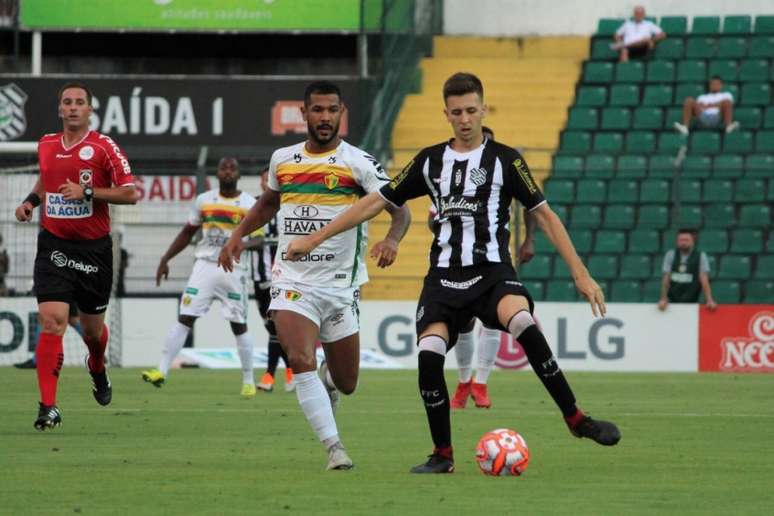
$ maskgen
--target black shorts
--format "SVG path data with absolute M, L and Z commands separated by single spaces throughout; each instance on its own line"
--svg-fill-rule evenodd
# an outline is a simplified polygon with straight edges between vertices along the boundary
M 497 314 L 497 305 L 502 298 L 507 295 L 525 296 L 528 300 L 530 312 L 534 311 L 534 303 L 528 291 L 518 279 L 515 270 L 508 264 L 488 264 L 486 265 L 451 269 L 437 268 L 431 269 L 425 278 L 422 292 L 418 304 L 416 318 L 416 330 L 418 336 L 430 323 L 441 322 L 447 325 L 449 333 L 449 350 L 454 345 L 461 330 L 466 327 L 473 316 L 479 318 L 485 326 L 507 332 L 507 328 L 500 324 Z
M 650 54 L 650 48 L 646 45 L 639 45 L 637 46 L 629 47 L 628 52 L 629 50 L 629 59 L 645 59 L 649 58 Z
M 38 248 L 34 268 L 34 289 L 38 303 L 56 301 L 75 304 L 80 311 L 87 314 L 98 314 L 106 311 L 112 287 L 113 267 L 112 241 L 109 235 L 99 239 L 82 241 L 62 239 L 43 229 L 38 235 Z

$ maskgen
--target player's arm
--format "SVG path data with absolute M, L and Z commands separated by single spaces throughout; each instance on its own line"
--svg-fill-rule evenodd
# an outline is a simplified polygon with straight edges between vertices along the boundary
M 118 186 L 93 188 L 93 199 L 98 199 L 113 204 L 121 204 L 123 205 L 136 204 L 138 198 L 134 184 L 128 184 L 123 186 Z M 63 194 L 64 199 L 69 200 L 82 200 L 86 198 L 85 189 L 82 185 L 73 182 L 68 178 L 66 183 L 59 186 L 59 192 Z
M 195 234 L 199 230 L 200 226 L 188 223 L 182 228 L 160 260 L 156 274 L 156 285 L 159 286 L 162 278 L 167 279 L 169 271 L 168 262 L 186 248 L 190 243 Z
M 525 237 L 523 242 L 519 249 L 519 263 L 527 263 L 535 256 L 534 245 L 534 241 L 537 225 L 537 221 L 534 215 L 529 210 L 523 209 L 523 218 L 525 226 Z
M 112 204 L 132 205 L 137 203 L 138 197 L 135 187 L 131 167 L 123 152 L 113 140 L 105 135 L 101 135 L 100 140 L 103 157 L 100 163 L 101 167 L 110 174 L 112 186 L 108 187 L 93 187 L 93 198 Z M 66 200 L 80 200 L 85 199 L 84 187 L 69 180 L 60 186 L 58 190 Z
M 371 257 L 377 259 L 377 266 L 381 268 L 387 267 L 393 264 L 397 256 L 399 243 L 405 235 L 410 226 L 411 220 L 410 210 L 405 205 L 400 207 L 387 203 L 384 208 L 391 215 L 391 224 L 387 234 L 384 239 L 373 246 L 371 250 Z
M 269 222 L 276 214 L 279 209 L 280 203 L 280 193 L 270 188 L 268 188 L 250 209 L 245 217 L 241 222 L 234 230 L 227 242 L 222 249 L 218 259 L 218 265 L 227 271 L 232 272 L 234 262 L 238 263 L 244 247 L 242 240 L 244 236 L 249 235 Z
M 16 219 L 21 222 L 31 221 L 34 208 L 35 208 L 41 204 L 41 199 L 44 194 L 44 191 L 39 177 L 30 193 L 15 210 Z
M 699 280 L 704 295 L 707 308 L 713 311 L 718 307 L 713 297 L 710 285 L 709 276 L 710 268 L 708 259 L 705 253 L 701 253 L 700 258 L 700 263 Z

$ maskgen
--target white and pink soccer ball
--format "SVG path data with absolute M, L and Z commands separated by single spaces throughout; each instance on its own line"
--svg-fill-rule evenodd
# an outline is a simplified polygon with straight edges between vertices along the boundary
M 529 458 L 529 450 L 525 440 L 518 432 L 508 429 L 497 429 L 486 433 L 479 441 L 476 448 L 476 459 L 479 467 L 485 475 L 498 476 L 519 476 L 527 469 Z

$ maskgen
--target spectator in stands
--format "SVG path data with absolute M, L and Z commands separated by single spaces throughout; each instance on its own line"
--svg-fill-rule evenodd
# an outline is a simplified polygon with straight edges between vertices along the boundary
M 5 278 L 9 271 L 9 266 L 10 260 L 6 250 L 3 245 L 3 238 L 1 233 L 0 235 L 0 296 L 6 296 L 9 294 L 8 289 L 5 283 Z
M 701 292 L 703 291 L 707 307 L 714 311 L 717 305 L 713 298 L 709 281 L 710 266 L 707 255 L 696 247 L 697 232 L 690 229 L 679 229 L 676 239 L 676 249 L 668 250 L 665 255 L 662 269 L 663 273 L 660 299 L 658 303 L 659 310 L 664 311 L 670 302 L 675 303 L 697 303 Z
M 633 18 L 624 22 L 614 35 L 615 42 L 612 46 L 613 49 L 619 51 L 619 62 L 627 62 L 631 59 L 643 58 L 647 58 L 658 42 L 666 38 L 666 34 L 659 26 L 652 22 L 645 19 L 645 9 L 641 5 L 634 8 Z
M 730 133 L 739 128 L 740 124 L 733 120 L 733 95 L 729 92 L 723 90 L 723 80 L 718 76 L 713 76 L 708 83 L 709 91 L 695 98 L 689 97 L 685 98 L 683 102 L 683 110 L 682 123 L 674 122 L 674 128 L 683 135 L 688 135 L 692 118 L 696 118 L 700 126 L 706 128 L 719 128 L 722 122 L 726 133 Z

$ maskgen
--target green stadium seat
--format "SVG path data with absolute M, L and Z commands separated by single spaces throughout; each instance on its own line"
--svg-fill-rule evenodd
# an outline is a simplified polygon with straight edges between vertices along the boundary
M 560 256 L 556 256 L 554 260 L 553 266 L 552 277 L 559 279 L 570 279 L 572 276 L 569 269 L 564 261 Z
M 522 281 L 523 285 L 528 291 L 530 295 L 534 301 L 543 301 L 545 297 L 545 287 L 543 281 Z
M 718 76 L 724 81 L 736 81 L 739 73 L 739 67 L 737 61 L 729 59 L 719 59 L 710 61 L 709 72 L 709 77 Z
M 716 302 L 723 304 L 730 304 L 739 303 L 741 300 L 741 289 L 739 281 L 721 280 L 713 282 L 711 286 L 713 296 Z
M 670 36 L 668 39 L 662 41 L 657 44 L 655 48 L 654 55 L 655 59 L 663 59 L 678 60 L 683 58 L 685 51 L 685 46 L 682 38 L 674 38 Z
M 693 18 L 692 23 L 691 34 L 710 35 L 718 34 L 720 31 L 720 17 L 716 16 L 698 16 Z
M 567 129 L 596 129 L 598 126 L 598 113 L 597 109 L 580 107 L 574 107 L 569 110 Z
M 628 179 L 616 179 L 608 182 L 609 188 L 609 193 L 608 195 L 610 202 L 621 203 L 636 203 L 638 200 L 638 185 L 636 181 Z
M 763 127 L 767 129 L 774 129 L 774 105 L 766 108 L 765 112 L 764 117 Z
M 683 204 L 678 208 L 677 219 L 674 224 L 677 227 L 684 227 L 696 229 L 701 228 L 703 223 L 702 208 L 698 205 Z
M 710 156 L 698 155 L 690 155 L 685 158 L 682 165 L 683 170 L 682 177 L 687 179 L 704 178 L 710 177 L 712 169 L 712 159 Z
M 573 229 L 570 233 L 571 239 L 575 247 L 577 252 L 583 254 L 591 252 L 592 247 L 593 233 L 590 229 Z M 557 252 L 550 243 L 549 244 L 552 253 Z
M 740 155 L 721 154 L 715 157 L 713 161 L 713 177 L 718 178 L 737 178 L 742 176 L 744 172 L 743 159 Z
M 622 155 L 618 157 L 617 166 L 617 178 L 644 178 L 647 174 L 647 159 L 645 156 L 637 155 Z
M 561 136 L 561 143 L 560 148 L 561 152 L 571 154 L 585 154 L 591 150 L 591 133 L 584 131 L 564 131 Z
M 702 184 L 700 180 L 680 179 L 677 183 L 677 192 L 678 198 L 681 203 L 688 203 L 701 202 L 702 198 Z
M 747 282 L 745 288 L 745 292 L 744 303 L 770 304 L 774 298 L 774 282 L 770 281 L 757 281 L 753 280 Z
M 618 257 L 613 255 L 592 255 L 588 261 L 588 270 L 593 278 L 606 279 L 613 279 L 617 277 L 618 273 Z
M 649 164 L 648 176 L 652 178 L 669 178 L 673 177 L 675 173 L 674 156 L 670 155 L 659 154 L 651 156 Z
M 717 50 L 717 41 L 715 38 L 705 37 L 689 37 L 687 43 L 685 56 L 689 59 L 709 59 L 715 57 Z
M 638 253 L 642 254 L 647 253 L 656 253 L 660 251 L 660 236 L 658 230 L 648 229 L 636 229 L 629 232 L 628 239 L 629 243 L 628 250 L 629 253 Z
M 721 258 L 717 277 L 721 279 L 744 280 L 749 279 L 751 272 L 751 260 L 749 256 L 733 255 L 726 255 Z
M 774 255 L 768 254 L 770 255 L 762 255 L 757 257 L 754 278 L 759 279 L 767 279 L 771 280 L 774 279 Z M 773 296 L 772 300 L 774 300 Z
M 728 204 L 709 204 L 704 211 L 704 219 L 706 227 L 711 228 L 728 228 L 734 226 L 736 222 L 734 207 Z
M 762 202 L 765 198 L 765 180 L 759 179 L 746 178 L 737 180 L 735 190 L 734 200 L 739 203 L 749 203 Z
M 657 60 L 648 63 L 646 71 L 646 81 L 653 83 L 670 83 L 674 81 L 676 71 L 674 63 L 670 61 Z
M 619 53 L 610 47 L 612 40 L 605 38 L 607 39 L 597 39 L 591 42 L 591 60 L 613 60 L 618 59 Z
M 612 282 L 611 285 L 610 299 L 612 302 L 637 303 L 642 301 L 642 288 L 639 281 L 634 281 L 618 280 Z
M 774 253 L 774 231 L 770 231 L 768 237 L 766 247 L 766 251 L 769 253 Z
M 723 27 L 722 32 L 725 34 L 748 34 L 751 32 L 752 24 L 752 17 L 745 15 L 736 15 L 734 16 L 726 16 L 723 21 Z
M 680 147 L 686 145 L 686 138 L 682 135 L 673 131 L 661 132 L 658 139 L 658 152 L 676 154 Z M 718 146 L 719 148 L 719 141 Z
M 685 35 L 687 32 L 687 17 L 681 16 L 665 16 L 661 18 L 660 26 L 670 39 L 674 36 Z
M 612 106 L 637 106 L 640 102 L 640 90 L 638 86 L 629 84 L 616 84 L 611 87 L 610 91 L 609 104 Z
M 759 107 L 746 107 L 734 108 L 734 119 L 739 122 L 743 129 L 758 129 L 761 125 L 763 118 L 763 113 Z
M 596 107 L 605 106 L 607 99 L 607 88 L 602 86 L 583 86 L 578 89 L 575 106 L 591 107 Z
M 772 203 L 774 203 L 774 179 L 771 179 L 768 184 L 768 188 L 766 198 L 766 200 Z
M 603 227 L 607 229 L 630 229 L 634 227 L 636 214 L 634 206 L 629 205 L 608 205 L 605 210 Z
M 549 179 L 545 185 L 545 197 L 549 202 L 566 203 L 573 203 L 575 199 L 575 186 L 574 181 L 557 179 Z
M 737 229 L 732 232 L 730 251 L 731 253 L 748 254 L 753 254 L 762 253 L 764 246 L 763 231 L 759 229 Z
M 747 47 L 746 38 L 736 37 L 724 37 L 719 39 L 717 50 L 717 57 L 722 58 L 740 59 L 746 57 L 747 53 Z
M 706 62 L 702 60 L 683 60 L 678 63 L 677 70 L 677 82 L 689 82 L 706 81 L 708 72 Z
M 703 84 L 690 82 L 692 83 L 683 83 L 677 84 L 675 92 L 675 103 L 682 106 L 685 99 L 689 97 L 696 98 L 704 93 L 705 93 L 706 88 Z M 680 108 L 680 113 L 683 111 Z M 681 116 L 677 118 L 680 120 Z
M 755 20 L 755 34 L 774 34 L 774 16 L 768 15 L 764 15 L 760 16 L 757 16 Z
M 620 278 L 625 279 L 648 279 L 652 277 L 651 275 L 652 263 L 649 255 L 641 254 L 632 255 L 628 254 L 622 257 L 620 269 Z
M 593 152 L 617 153 L 621 151 L 623 147 L 623 135 L 618 132 L 598 132 L 594 134 L 593 143 Z
M 663 112 L 661 108 L 657 107 L 639 107 L 634 110 L 633 122 L 632 129 L 646 129 L 657 130 L 663 128 Z
M 767 83 L 752 82 L 743 84 L 741 95 L 741 104 L 750 105 L 768 105 L 771 101 L 771 86 Z
M 662 85 L 649 85 L 645 87 L 643 98 L 643 105 L 648 106 L 668 106 L 672 104 L 673 98 L 673 90 L 672 86 Z
M 640 203 L 647 204 L 661 204 L 669 202 L 671 196 L 670 183 L 669 181 L 662 179 L 649 179 L 641 182 L 640 189 Z
M 721 139 L 719 133 L 712 131 L 696 131 L 691 134 L 689 139 L 690 143 L 689 148 L 692 153 L 713 154 L 720 152 L 721 144 Z
M 755 204 L 753 205 L 745 205 L 740 208 L 739 219 L 739 225 L 745 227 L 755 227 L 766 228 L 771 226 L 771 206 L 764 204 Z
M 583 158 L 576 156 L 568 156 L 556 155 L 553 160 L 553 177 L 574 178 L 572 177 L 578 178 L 582 176 L 584 162 Z
M 746 176 L 750 178 L 768 178 L 774 176 L 774 155 L 768 154 L 754 154 L 748 156 L 745 163 L 746 172 Z M 774 137 L 774 132 L 769 132 L 770 137 Z M 762 133 L 760 130 L 758 134 Z
M 560 302 L 572 302 L 577 300 L 578 298 L 577 290 L 573 281 L 552 280 L 547 282 L 546 297 L 545 297 L 547 301 Z
M 601 36 L 613 36 L 618 29 L 626 20 L 622 18 L 602 18 L 598 20 L 598 23 L 596 35 Z
M 549 279 L 552 275 L 552 255 L 536 254 L 530 261 L 519 266 L 519 276 L 525 279 Z
M 604 62 L 596 62 L 590 61 L 585 64 L 584 69 L 583 81 L 586 83 L 607 83 L 612 82 L 614 67 L 612 63 Z
M 629 109 L 616 107 L 608 107 L 602 109 L 602 114 L 601 129 L 606 130 L 626 130 L 630 128 L 631 124 L 631 113 Z
M 661 279 L 655 280 L 648 280 L 643 283 L 643 289 L 642 302 L 651 303 L 655 303 L 660 299 Z
M 753 58 L 764 58 L 769 59 L 774 58 L 774 36 L 760 36 L 758 37 L 754 37 L 749 40 L 748 57 Z
M 733 185 L 732 181 L 725 179 L 713 179 L 705 181 L 704 188 L 702 199 L 703 202 L 715 203 L 726 202 L 731 202 L 733 195 Z
M 655 149 L 656 140 L 655 133 L 651 131 L 630 131 L 627 133 L 625 149 L 627 153 L 640 153 L 647 154 L 653 152 Z
M 723 152 L 748 154 L 753 151 L 753 131 L 735 131 L 734 133 L 726 134 L 723 138 Z
M 757 81 L 764 82 L 769 80 L 770 70 L 769 63 L 767 60 L 759 59 L 747 59 L 740 62 L 740 64 L 738 77 L 740 81 Z
M 755 146 L 756 152 L 774 152 L 774 131 L 770 131 L 758 131 L 756 134 L 756 141 Z
M 577 182 L 576 187 L 576 203 L 581 204 L 601 204 L 605 202 L 607 197 L 607 182 L 597 179 L 584 179 Z
M 580 205 L 573 208 L 571 216 L 571 227 L 576 228 L 585 228 L 594 229 L 599 227 L 601 223 L 601 207 L 594 205 Z
M 630 61 L 629 62 L 619 63 L 616 64 L 615 73 L 615 82 L 642 82 L 645 78 L 645 67 L 641 61 Z
M 613 156 L 606 154 L 593 154 L 587 156 L 585 166 L 585 176 L 592 178 L 612 178 L 614 175 L 614 160 Z
M 674 122 L 682 122 L 682 107 L 672 107 L 664 110 L 664 124 L 663 128 L 666 130 L 670 130 L 674 131 Z M 680 85 L 677 85 L 677 90 L 681 90 Z M 676 99 L 679 99 L 683 97 L 678 97 L 676 92 Z
M 733 96 L 734 102 L 738 103 L 740 98 L 740 93 L 741 91 L 738 83 L 732 82 L 725 82 L 722 92 L 728 92 Z
M 569 211 L 566 205 L 558 204 L 551 204 L 550 207 L 566 227 L 568 225 L 569 215 Z
M 669 211 L 665 205 L 642 205 L 639 209 L 638 223 L 637 227 L 641 228 L 662 229 L 668 226 L 669 222 Z
M 719 269 L 718 264 L 718 260 L 719 258 L 714 255 L 707 255 L 708 260 L 710 269 L 709 275 L 711 279 L 717 278 Z
M 662 232 L 662 237 L 661 241 L 662 249 L 662 253 L 665 253 L 669 250 L 674 250 L 676 246 L 676 230 L 672 229 L 668 229 Z M 661 271 L 661 264 L 655 264 L 654 271 Z
M 724 229 L 706 229 L 701 232 L 699 247 L 704 251 L 711 254 L 719 254 L 728 252 L 729 243 L 727 231 Z
M 616 254 L 623 253 L 626 248 L 626 235 L 624 231 L 616 230 L 600 230 L 596 232 L 595 243 L 593 250 L 594 253 L 607 253 Z
M 536 256 L 540 256 L 544 254 L 551 254 L 555 252 L 555 249 L 546 236 L 544 232 L 537 230 L 535 236 L 535 244 L 534 244 Z

